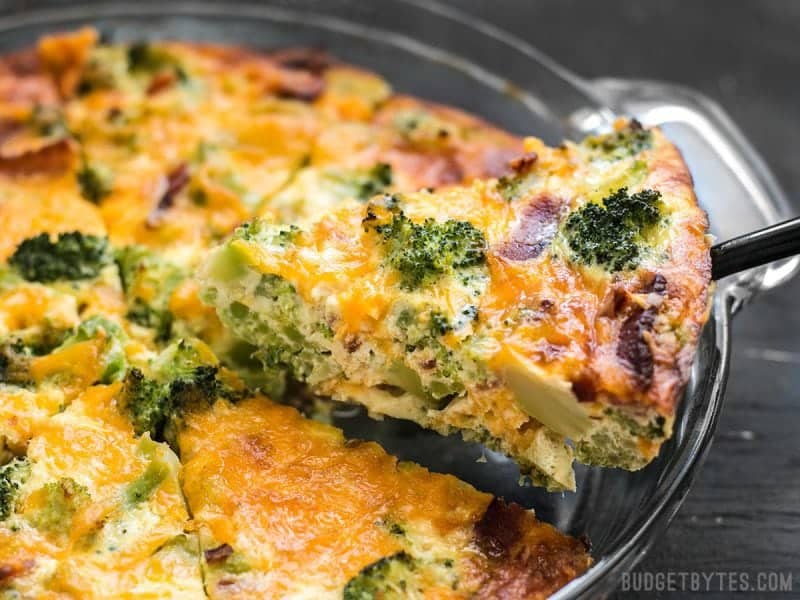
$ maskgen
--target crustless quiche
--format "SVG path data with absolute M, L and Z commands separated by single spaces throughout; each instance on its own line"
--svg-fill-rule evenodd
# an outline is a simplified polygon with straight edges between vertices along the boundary
M 499 177 L 516 189 L 519 170 L 508 163 L 524 153 L 524 142 L 462 112 L 394 94 L 381 77 L 337 62 L 318 51 L 292 49 L 263 53 L 199 43 L 102 44 L 93 29 L 41 38 L 36 48 L 5 57 L 0 64 L 0 565 L 0 598 L 345 598 L 349 600 L 404 598 L 544 598 L 586 570 L 591 563 L 585 542 L 563 535 L 528 511 L 481 492 L 454 478 L 395 460 L 374 443 L 346 440 L 339 431 L 269 399 L 293 401 L 311 413 L 325 401 L 293 396 L 301 379 L 311 391 L 351 399 L 361 396 L 361 381 L 346 381 L 332 359 L 325 377 L 317 360 L 318 340 L 343 339 L 337 322 L 296 323 L 295 344 L 314 327 L 303 346 L 272 345 L 220 321 L 213 306 L 201 302 L 197 273 L 212 248 L 250 221 L 234 238 L 265 246 L 243 252 L 267 252 L 273 244 L 298 251 L 311 237 L 320 215 L 370 207 L 375 220 L 418 216 L 409 208 L 380 198 Z M 472 384 L 446 391 L 457 378 L 403 383 L 414 369 L 398 367 L 398 379 L 363 387 L 365 403 L 376 392 L 410 406 L 411 393 L 441 410 Z M 412 294 L 397 286 L 410 308 L 404 328 L 428 339 L 431 326 L 464 341 L 449 313 L 426 316 Z M 483 245 L 471 243 L 458 268 L 470 277 L 453 289 L 456 303 L 488 285 Z M 527 435 L 544 445 L 534 458 L 553 457 L 565 474 L 570 455 L 555 432 L 532 420 Z M 274 303 L 293 302 L 280 310 L 307 310 L 288 290 L 301 283 L 258 273 Z M 253 278 L 254 263 L 233 264 L 229 284 Z M 376 342 L 360 334 L 345 342 L 355 358 Z M 335 243 L 315 249 L 342 261 Z M 465 239 L 475 241 L 472 229 L 459 224 Z M 308 376 L 294 366 L 308 360 Z M 350 385 L 344 396 L 332 382 Z
M 348 200 L 308 222 L 289 224 L 262 219 L 245 224 L 210 256 L 202 274 L 205 297 L 233 333 L 258 347 L 257 355 L 269 369 L 284 369 L 322 395 L 364 404 L 373 414 L 407 418 L 446 434 L 456 431 L 511 455 L 537 481 L 552 489 L 573 488 L 572 457 L 589 464 L 638 469 L 653 459 L 670 432 L 678 398 L 688 379 L 698 337 L 707 318 L 710 264 L 706 217 L 696 203 L 689 174 L 676 148 L 657 130 L 647 130 L 635 122 L 620 122 L 615 132 L 550 149 L 534 138 L 526 141 L 525 154 L 511 162 L 514 174 L 434 191 L 384 192 L 366 201 Z

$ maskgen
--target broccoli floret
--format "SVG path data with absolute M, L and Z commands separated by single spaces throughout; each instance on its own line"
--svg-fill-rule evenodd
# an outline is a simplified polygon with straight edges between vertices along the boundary
M 233 574 L 241 574 L 252 569 L 245 557 L 240 552 L 236 552 L 229 544 L 226 543 L 204 551 L 203 556 L 206 566 L 210 568 L 218 568 L 225 572 Z
M 402 135 L 406 142 L 416 148 L 423 149 L 439 149 L 452 143 L 458 132 L 455 125 L 430 112 L 419 110 L 399 112 L 394 119 L 394 127 Z
M 79 324 L 66 338 L 56 350 L 62 349 L 74 344 L 103 336 L 105 343 L 101 360 L 104 366 L 100 382 L 106 384 L 123 379 L 127 366 L 127 359 L 124 348 L 127 337 L 119 325 L 101 316 L 94 316 Z
M 70 478 L 62 478 L 57 481 L 48 483 L 30 495 L 42 507 L 27 517 L 31 524 L 41 531 L 61 535 L 66 534 L 71 526 L 72 519 L 77 511 L 90 500 L 89 492 L 86 487 L 79 484 Z
M 6 342 L 0 346 L 0 383 L 16 385 L 27 385 L 29 382 L 29 368 L 33 352 L 20 339 L 14 339 Z
M 618 160 L 636 155 L 652 147 L 652 133 L 648 130 L 643 128 L 641 124 L 634 120 L 629 123 L 627 127 L 621 129 L 608 134 L 588 137 L 583 140 L 582 145 L 589 150 L 591 159 Z
M 414 584 L 414 571 L 418 568 L 415 559 L 405 552 L 401 551 L 389 556 L 382 558 L 362 569 L 360 573 L 351 579 L 346 585 L 343 591 L 343 600 L 376 600 L 382 598 L 400 598 L 407 597 Z
M 82 96 L 98 90 L 107 90 L 114 89 L 117 84 L 115 76 L 112 70 L 100 60 L 96 57 L 91 57 L 85 66 L 76 90 L 77 94 Z
M 201 406 L 208 406 L 220 397 L 235 401 L 242 397 L 245 390 L 235 389 L 219 378 L 219 366 L 211 353 L 201 346 L 197 346 L 182 339 L 164 350 L 153 365 L 153 377 L 148 377 L 138 368 L 130 369 L 124 379 L 122 395 L 124 405 L 138 435 L 148 432 L 153 439 L 161 441 L 173 441 L 174 429 L 186 411 Z
M 123 388 L 122 395 L 124 399 L 126 408 L 132 421 L 135 431 L 138 436 L 148 431 L 155 440 L 159 436 L 169 408 L 166 401 L 163 386 L 155 380 L 146 377 L 139 368 L 134 367 L 128 371 L 123 382 Z
M 167 309 L 159 310 L 148 304 L 140 298 L 132 298 L 126 317 L 130 321 L 139 325 L 153 330 L 156 341 L 163 342 L 168 341 L 172 335 L 172 331 L 174 320 L 172 313 Z
M 174 70 L 175 74 L 179 80 L 183 81 L 187 79 L 186 73 L 177 58 L 162 48 L 153 45 L 145 42 L 139 42 L 131 45 L 128 49 L 127 57 L 128 59 L 128 70 L 132 73 L 139 73 L 156 74 L 168 70 Z
M 16 457 L 4 465 L 0 466 L 0 521 L 6 520 L 13 513 L 19 491 L 21 487 L 30 475 L 30 461 L 25 457 Z
M 93 48 L 91 53 L 83 68 L 77 90 L 78 95 L 83 95 L 100 90 L 111 90 L 119 88 L 128 68 L 126 53 L 123 49 L 117 46 L 100 45 Z
M 70 137 L 71 135 L 63 114 L 58 108 L 46 106 L 38 105 L 33 109 L 26 125 L 35 133 L 43 137 L 56 138 L 58 139 L 63 138 Z
M 84 162 L 81 167 L 76 173 L 76 178 L 80 188 L 81 194 L 86 200 L 96 204 L 111 193 L 112 189 L 112 177 L 110 171 L 102 165 Z
M 640 260 L 647 233 L 661 220 L 661 194 L 654 190 L 648 189 L 629 195 L 626 188 L 621 188 L 598 203 L 588 203 L 568 216 L 563 227 L 563 232 L 573 260 L 589 265 L 599 265 L 612 272 L 635 268 Z
M 163 259 L 144 247 L 131 245 L 117 251 L 116 258 L 122 285 L 128 304 L 127 318 L 137 324 L 154 330 L 156 341 L 166 341 L 171 337 L 174 318 L 169 308 L 169 300 L 172 293 L 184 278 L 184 271 L 177 266 Z
M 448 220 L 441 223 L 429 218 L 420 224 L 413 222 L 397 207 L 395 202 L 390 199 L 385 210 L 371 204 L 363 223 L 366 230 L 373 230 L 378 234 L 385 253 L 385 263 L 396 269 L 400 276 L 401 288 L 412 290 L 428 285 L 447 275 L 453 274 L 457 269 L 479 265 L 485 263 L 486 241 L 483 233 L 467 221 Z
M 413 370 L 404 365 L 393 364 L 390 376 L 393 385 L 397 385 L 409 392 L 419 394 L 426 398 L 434 409 L 443 409 L 453 398 L 464 392 L 464 365 L 459 354 L 443 343 L 442 337 L 453 330 L 453 325 L 444 314 L 437 310 L 424 311 L 420 312 L 406 308 L 397 315 L 395 334 L 398 340 L 405 345 L 404 349 L 413 364 L 418 366 Z
M 125 499 L 128 505 L 132 506 L 146 501 L 150 498 L 163 481 L 169 477 L 171 469 L 169 464 L 160 456 L 154 455 L 142 475 L 128 485 L 125 490 Z M 142 439 L 148 444 L 153 444 L 152 440 Z
M 277 246 L 285 248 L 292 244 L 301 232 L 301 229 L 295 225 L 273 224 L 256 218 L 255 220 L 244 223 L 236 228 L 233 238 L 256 242 L 265 245 Z
M 354 184 L 355 198 L 365 201 L 382 192 L 393 184 L 393 175 L 391 165 L 384 163 L 378 163 L 364 174 L 356 177 L 353 182 Z
M 8 260 L 9 264 L 26 280 L 40 282 L 51 282 L 59 280 L 82 280 L 97 277 L 102 269 L 112 261 L 107 238 L 76 232 L 60 233 L 54 242 L 48 234 L 43 233 L 23 241 Z

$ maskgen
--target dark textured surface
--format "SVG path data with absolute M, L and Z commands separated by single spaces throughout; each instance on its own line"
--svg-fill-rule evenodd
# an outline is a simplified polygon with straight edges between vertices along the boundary
M 796 142 L 800 121 L 800 2 L 773 0 L 678 2 L 539 0 L 532 2 L 482 2 L 465 0 L 454 3 L 528 40 L 575 71 L 588 77 L 617 76 L 665 80 L 691 86 L 720 102 L 764 156 L 800 212 L 800 146 Z M 671 527 L 636 570 L 642 572 L 728 571 L 747 572 L 754 581 L 758 571 L 793 571 L 795 596 L 800 597 L 800 346 L 800 281 L 759 298 L 734 319 L 732 369 L 725 405 L 713 447 L 693 488 Z M 620 598 L 692 596 L 687 593 L 620 594 Z M 697 597 L 731 597 L 727 594 L 703 594 Z M 749 592 L 735 597 L 755 597 Z

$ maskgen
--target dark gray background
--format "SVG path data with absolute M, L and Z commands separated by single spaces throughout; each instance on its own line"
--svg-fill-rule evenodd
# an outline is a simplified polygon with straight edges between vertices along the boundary
M 718 0 L 708 1 L 568 0 L 492 1 L 455 0 L 451 3 L 494 23 L 527 40 L 578 73 L 588 77 L 615 76 L 666 80 L 694 87 L 722 104 L 771 166 L 800 214 L 800 2 L 789 0 Z M 793 571 L 795 596 L 800 597 L 800 338 L 800 279 L 761 297 L 734 319 L 732 373 L 715 442 L 694 486 L 665 537 L 656 544 L 637 571 Z M 703 599 L 718 595 L 698 594 Z M 637 597 L 628 592 L 619 597 Z M 671 596 L 665 593 L 643 597 Z

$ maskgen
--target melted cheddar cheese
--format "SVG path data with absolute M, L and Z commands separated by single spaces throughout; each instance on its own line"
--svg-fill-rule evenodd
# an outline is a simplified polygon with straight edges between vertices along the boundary
M 371 576 L 386 592 L 373 597 L 446 598 L 497 597 L 504 586 L 516 579 L 514 598 L 543 598 L 585 569 L 589 562 L 579 542 L 566 538 L 547 525 L 537 523 L 531 514 L 498 502 L 451 476 L 433 474 L 414 464 L 400 463 L 372 442 L 346 441 L 338 429 L 303 419 L 294 409 L 276 405 L 261 399 L 248 399 L 234 406 L 219 401 L 210 411 L 190 416 L 178 440 L 184 465 L 184 488 L 203 545 L 207 590 L 211 598 L 293 597 L 298 598 L 341 598 L 360 598 Z M 399 553 L 414 565 L 404 576 L 370 574 L 370 565 Z M 537 547 L 538 559 L 522 550 Z

